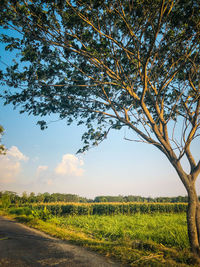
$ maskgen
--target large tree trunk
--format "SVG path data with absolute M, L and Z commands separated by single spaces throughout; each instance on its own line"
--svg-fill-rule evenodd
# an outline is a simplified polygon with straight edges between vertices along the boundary
M 192 252 L 199 256 L 200 258 L 200 206 L 196 191 L 195 186 L 193 182 L 187 190 L 188 192 L 188 204 L 187 217 L 188 233 L 190 245 Z
M 188 199 L 187 220 L 187 224 L 188 234 L 190 245 L 191 251 L 195 254 L 200 258 L 200 205 L 197 194 L 195 186 L 195 182 L 198 174 L 187 174 L 183 169 L 179 161 L 174 161 L 172 160 L 171 162 L 177 172 L 187 191 L 188 195 Z

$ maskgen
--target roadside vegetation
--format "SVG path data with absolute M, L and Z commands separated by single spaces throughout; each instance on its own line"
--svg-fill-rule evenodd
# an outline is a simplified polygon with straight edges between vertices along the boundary
M 120 262 L 129 266 L 199 266 L 198 260 L 190 253 L 185 210 L 188 204 L 184 203 L 106 203 L 34 203 L 12 204 L 9 198 L 4 195 L 1 199 L 0 206 L 1 204 L 0 214 L 7 216 L 27 225 L 36 228 L 56 237 L 87 248 L 96 251 L 104 256 L 111 257 Z

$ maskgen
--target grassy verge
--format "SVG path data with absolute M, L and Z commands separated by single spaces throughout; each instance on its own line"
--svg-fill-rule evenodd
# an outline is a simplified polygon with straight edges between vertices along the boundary
M 108 216 L 78 216 L 56 217 L 51 217 L 45 221 L 35 218 L 31 215 L 19 214 L 12 214 L 12 218 L 25 223 L 30 226 L 41 230 L 53 236 L 96 251 L 106 256 L 114 258 L 119 261 L 130 266 L 199 266 L 198 262 L 189 251 L 189 247 L 187 235 L 185 214 L 136 214 L 133 216 L 120 215 Z

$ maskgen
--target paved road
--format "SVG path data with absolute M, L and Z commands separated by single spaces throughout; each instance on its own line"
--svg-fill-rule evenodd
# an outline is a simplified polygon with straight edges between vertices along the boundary
M 33 267 L 48 266 L 55 266 L 62 267 L 66 266 L 75 267 L 118 267 L 122 265 L 120 265 L 109 260 L 95 253 L 89 251 L 83 248 L 72 245 L 60 240 L 49 236 L 36 230 L 29 228 L 23 225 L 0 216 L 0 266 L 11 267 L 22 267 L 29 266 Z

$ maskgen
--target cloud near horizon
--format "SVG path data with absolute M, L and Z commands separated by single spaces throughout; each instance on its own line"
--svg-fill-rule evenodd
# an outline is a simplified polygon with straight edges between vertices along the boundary
M 39 165 L 36 172 L 37 174 L 38 175 L 43 172 L 47 170 L 48 168 L 48 166 L 44 165 Z
M 85 170 L 80 167 L 84 165 L 84 164 L 83 160 L 79 159 L 79 158 L 72 154 L 64 154 L 61 161 L 54 170 L 56 174 L 64 176 L 82 176 Z
M 6 155 L 0 155 L 0 182 L 5 183 L 10 183 L 14 181 L 19 173 L 21 172 L 21 162 L 23 161 L 25 162 L 29 160 L 29 158 L 22 153 L 16 146 L 12 146 L 9 150 L 8 148 Z

